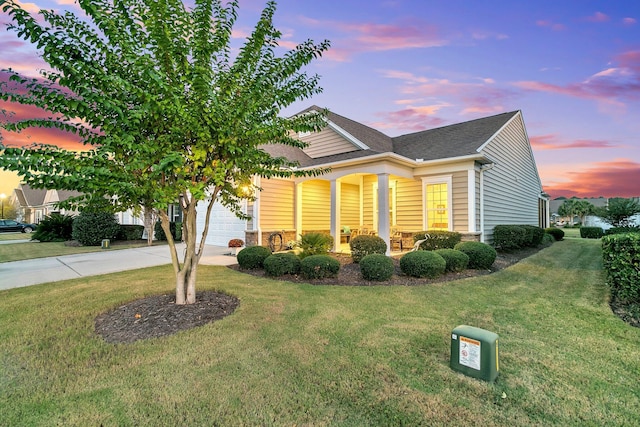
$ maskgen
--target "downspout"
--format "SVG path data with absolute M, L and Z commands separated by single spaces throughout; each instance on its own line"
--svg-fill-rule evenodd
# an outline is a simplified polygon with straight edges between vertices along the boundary
M 484 172 L 489 170 L 493 168 L 495 164 L 493 163 L 486 164 L 480 165 L 479 170 L 480 174 L 479 178 L 480 194 L 480 241 L 485 244 L 485 220 L 484 187 Z

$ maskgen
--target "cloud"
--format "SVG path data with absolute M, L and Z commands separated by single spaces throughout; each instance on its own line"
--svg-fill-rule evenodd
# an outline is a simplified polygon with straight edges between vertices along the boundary
M 566 29 L 566 27 L 564 24 L 556 23 L 550 20 L 538 20 L 537 22 L 536 20 L 536 25 L 540 27 L 546 27 L 551 29 L 554 31 L 562 31 Z
M 430 105 L 416 106 L 408 105 L 403 109 L 391 112 L 385 112 L 377 113 L 376 116 L 380 117 L 380 121 L 371 122 L 366 124 L 377 129 L 400 129 L 404 132 L 413 132 L 420 131 L 444 125 L 447 121 L 434 115 L 443 108 L 450 106 L 446 104 L 439 104 L 437 105 Z M 405 101 L 395 102 L 401 104 Z
M 594 14 L 583 19 L 585 20 L 585 21 L 597 23 L 607 22 L 610 21 L 610 17 L 607 15 L 601 12 L 595 12 Z
M 548 134 L 546 135 L 540 135 L 531 137 L 530 140 L 532 147 L 536 150 L 552 150 L 565 149 L 588 148 L 600 149 L 601 148 L 614 148 L 619 146 L 609 141 L 603 140 L 598 140 L 580 139 L 567 142 L 563 140 L 556 135 L 552 134 Z
M 623 25 L 627 26 L 631 26 L 636 24 L 637 22 L 637 20 L 633 18 L 629 17 L 626 17 L 622 19 L 622 21 Z
M 582 170 L 565 172 L 557 182 L 552 180 L 546 181 L 542 173 L 545 191 L 553 198 L 562 196 L 569 197 L 597 197 L 601 196 L 608 197 L 635 197 L 640 196 L 640 189 L 637 184 L 640 180 L 640 164 L 630 159 L 617 159 L 606 162 L 600 162 L 588 165 Z

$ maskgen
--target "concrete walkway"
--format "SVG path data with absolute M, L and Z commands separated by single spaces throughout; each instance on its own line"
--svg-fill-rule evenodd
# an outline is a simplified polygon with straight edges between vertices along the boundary
M 70 279 L 161 265 L 171 264 L 169 246 L 163 245 L 130 249 L 110 249 L 96 252 L 11 262 L 0 263 L 0 290 Z M 205 265 L 231 265 L 237 263 L 235 256 L 225 255 L 230 253 L 230 248 L 206 245 L 200 264 Z M 177 245 L 179 257 L 183 257 L 185 245 Z

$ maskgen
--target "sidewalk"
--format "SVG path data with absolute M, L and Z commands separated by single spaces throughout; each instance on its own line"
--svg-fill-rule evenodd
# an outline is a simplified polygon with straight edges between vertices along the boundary
M 171 263 L 168 245 L 156 246 L 116 250 L 112 249 L 96 252 L 11 262 L 0 263 L 0 290 L 15 288 L 88 276 L 98 275 Z M 230 252 L 229 248 L 217 246 L 206 245 L 200 263 L 202 265 L 231 265 L 237 263 L 235 256 L 225 255 Z M 184 244 L 178 244 L 177 249 L 181 259 L 184 252 Z

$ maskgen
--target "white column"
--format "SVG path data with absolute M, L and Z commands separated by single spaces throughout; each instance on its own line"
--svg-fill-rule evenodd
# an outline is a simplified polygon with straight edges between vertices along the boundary
M 341 222 L 340 214 L 341 192 L 341 187 L 339 179 L 330 180 L 330 192 L 331 196 L 330 211 L 330 232 L 334 239 L 334 244 L 333 251 L 338 252 L 340 248 L 340 220 Z
M 296 231 L 296 235 L 294 240 L 298 240 L 302 234 L 303 230 L 303 218 L 302 214 L 303 206 L 303 187 L 304 183 L 302 182 L 295 184 L 294 189 L 295 204 L 294 207 L 294 227 Z
M 389 214 L 390 210 L 389 205 L 389 174 L 377 174 L 378 182 L 378 227 L 377 234 L 387 243 L 387 255 L 390 255 L 390 225 Z

